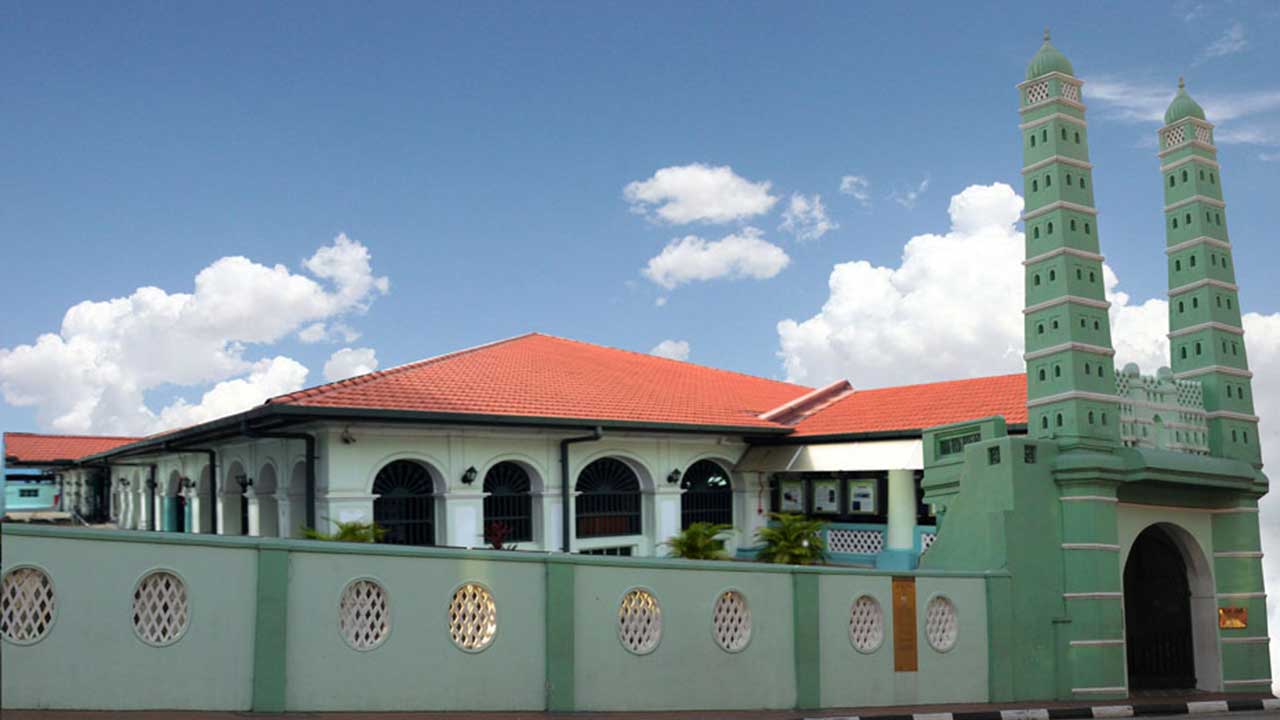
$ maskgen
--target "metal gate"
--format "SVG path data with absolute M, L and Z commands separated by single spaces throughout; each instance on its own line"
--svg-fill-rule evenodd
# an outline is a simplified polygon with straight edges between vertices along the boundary
M 372 492 L 379 496 L 374 502 L 374 523 L 386 531 L 380 542 L 392 544 L 427 546 L 435 544 L 433 483 L 429 471 L 419 463 L 408 460 L 398 460 L 387 465 L 377 474 Z
M 692 524 L 698 522 L 733 525 L 732 490 L 729 473 L 712 460 L 702 460 L 691 465 L 685 473 L 681 482 L 682 493 L 681 504 L 682 528 L 686 529 Z
M 1130 689 L 1194 688 L 1196 684 L 1192 638 L 1190 595 L 1187 568 L 1176 545 L 1163 529 L 1153 526 L 1141 532 L 1131 550 L 1124 569 L 1124 596 L 1128 671 Z

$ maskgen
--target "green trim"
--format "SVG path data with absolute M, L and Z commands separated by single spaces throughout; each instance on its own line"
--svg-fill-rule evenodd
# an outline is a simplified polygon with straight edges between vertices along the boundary
M 187 533 L 174 533 L 70 527 L 24 525 L 5 523 L 0 526 L 0 534 L 5 535 L 89 539 L 104 542 L 133 542 L 153 544 L 273 550 L 312 554 L 442 558 L 456 560 L 485 560 L 516 563 L 551 563 L 638 569 L 712 570 L 727 572 L 832 575 L 855 575 L 884 577 L 890 574 L 875 569 L 834 566 L 794 566 L 734 561 L 703 561 L 668 558 L 626 558 L 526 551 L 499 551 L 476 549 L 401 546 L 395 545 Z M 1009 576 L 1005 570 L 982 571 L 916 570 L 908 572 L 893 572 L 894 576 L 989 578 Z
M 814 574 L 794 573 L 793 578 L 793 627 L 797 709 L 821 708 L 821 650 L 818 621 L 820 606 L 820 578 Z
M 573 712 L 576 708 L 575 681 L 576 670 L 575 633 L 575 567 L 572 563 L 550 562 L 546 564 L 545 598 L 545 643 L 546 710 L 550 712 Z
M 263 548 L 257 552 L 257 612 L 256 612 L 253 669 L 252 708 L 254 712 L 280 713 L 286 710 L 286 666 L 289 565 L 289 551 Z

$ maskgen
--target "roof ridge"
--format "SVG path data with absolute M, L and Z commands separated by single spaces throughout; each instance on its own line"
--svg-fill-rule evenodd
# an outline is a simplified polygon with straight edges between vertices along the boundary
M 559 336 L 540 332 L 533 332 L 528 335 L 534 335 L 562 341 L 634 355 L 644 358 L 691 366 L 724 374 L 810 390 L 814 390 L 811 387 L 792 382 L 759 376 L 744 372 L 715 367 L 685 360 L 679 360 L 651 354 L 635 350 Z
M 10 431 L 5 431 L 2 436 L 40 437 L 59 438 L 90 439 L 119 440 L 136 440 L 146 436 L 106 435 L 82 434 L 67 434 L 45 433 Z
M 541 334 L 536 332 L 527 332 L 521 334 L 446 353 L 359 375 L 268 398 L 263 404 L 280 404 L 299 399 L 317 396 L 336 389 L 362 385 L 388 376 L 492 347 Z
M 900 385 L 893 385 L 870 388 L 858 389 L 855 393 L 861 393 L 874 392 L 888 390 L 900 390 L 912 388 L 946 384 L 950 383 L 971 382 L 1004 378 L 1008 378 L 1020 376 L 1025 377 L 1027 372 L 1016 372 L 1014 373 L 1005 373 L 994 375 L 983 375 L 974 377 L 958 378 Z

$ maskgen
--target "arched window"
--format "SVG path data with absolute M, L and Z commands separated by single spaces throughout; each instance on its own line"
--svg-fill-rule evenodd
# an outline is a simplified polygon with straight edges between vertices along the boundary
M 1175 176 L 1170 174 L 1169 179 L 1169 185 L 1171 188 L 1175 186 Z
M 1180 273 L 1181 269 L 1181 263 L 1180 258 L 1179 260 L 1175 260 L 1175 271 Z
M 1035 147 L 1036 145 L 1036 137 L 1034 131 L 1032 132 L 1030 136 L 1030 147 Z
M 1188 181 L 1188 173 L 1185 169 L 1181 171 L 1181 181 L 1184 183 Z
M 485 475 L 483 486 L 484 496 L 484 531 L 486 539 L 492 542 L 501 536 L 503 541 L 518 542 L 530 542 L 533 538 L 531 485 L 529 475 L 522 466 L 514 462 L 505 461 L 495 464 Z
M 1070 220 L 1070 227 L 1071 231 L 1075 231 L 1077 228 L 1077 224 L 1075 219 L 1074 218 Z
M 1067 131 L 1064 126 L 1062 129 L 1061 127 L 1061 137 L 1064 141 L 1068 139 L 1068 135 Z
M 1056 271 L 1051 269 L 1048 274 L 1049 283 L 1056 281 Z
M 681 497 L 681 512 L 682 528 L 687 528 L 695 522 L 706 522 L 716 524 L 733 524 L 732 501 L 732 489 L 729 473 L 712 460 L 702 460 L 695 463 L 686 470 L 681 481 L 681 487 L 684 492 Z
M 1046 226 L 1046 230 L 1047 234 L 1053 234 L 1053 230 L 1054 226 L 1052 221 L 1049 221 Z
M 1040 230 L 1039 226 L 1035 226 L 1033 229 L 1033 238 L 1035 239 L 1039 239 L 1040 237 Z
M 1051 185 L 1052 176 L 1048 174 L 1044 178 L 1044 184 L 1046 188 L 1050 187 Z
M 1048 429 L 1049 425 L 1049 420 L 1047 415 L 1041 417 L 1041 425 L 1042 429 Z
M 1046 372 L 1044 368 L 1040 368 L 1038 372 L 1038 379 L 1042 382 L 1046 380 Z
M 1043 142 L 1047 142 L 1047 129 L 1042 129 L 1041 134 L 1041 141 Z
M 1057 413 L 1055 422 L 1057 427 L 1062 427 L 1064 423 L 1064 417 L 1062 413 Z
M 1212 171 L 1209 175 L 1211 185 L 1212 184 L 1216 184 L 1216 180 L 1215 175 Z
M 435 544 L 433 482 L 430 472 L 420 463 L 410 460 L 396 460 L 379 470 L 374 482 L 373 493 L 379 497 L 374 501 L 374 523 L 386 530 L 381 543 L 427 546 Z
M 1091 232 L 1091 227 L 1089 222 L 1085 222 L 1084 224 L 1084 228 L 1085 234 L 1090 234 Z
M 1185 224 L 1189 226 L 1192 222 L 1192 217 L 1191 213 L 1186 213 L 1185 216 Z
M 1065 180 L 1067 185 L 1070 186 L 1072 185 L 1072 177 L 1070 173 L 1066 173 L 1065 176 Z
M 1182 301 L 1178 301 L 1178 313 L 1180 314 L 1184 313 L 1185 308 L 1184 306 L 1184 302 Z
M 575 488 L 578 494 L 576 501 L 576 530 L 578 538 L 586 538 L 633 535 L 641 533 L 641 497 L 639 480 L 634 471 L 625 462 L 612 458 L 602 458 L 587 465 L 579 475 Z
M 1074 135 L 1074 142 L 1078 144 L 1081 142 L 1080 136 L 1080 132 L 1075 132 Z
M 1177 229 L 1178 225 L 1178 218 L 1173 216 L 1172 221 L 1172 227 L 1173 229 Z
M 1041 286 L 1041 278 L 1039 274 L 1033 274 L 1033 286 Z
M 1192 254 L 1189 258 L 1189 263 L 1191 267 L 1195 267 L 1197 263 L 1196 262 L 1196 256 Z
M 1086 182 L 1083 176 L 1080 178 L 1080 182 L 1079 184 L 1081 189 L 1084 189 L 1086 185 Z
M 1038 184 L 1038 180 L 1034 179 L 1032 181 L 1032 190 L 1033 192 L 1037 192 L 1039 188 Z

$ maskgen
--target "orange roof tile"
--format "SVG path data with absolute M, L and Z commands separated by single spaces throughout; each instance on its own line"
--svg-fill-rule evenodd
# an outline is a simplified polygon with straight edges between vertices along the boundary
M 314 407 L 395 410 L 453 414 L 488 415 L 664 424 L 729 426 L 743 429 L 782 430 L 786 427 L 758 416 L 811 391 L 808 387 L 536 333 L 533 333 L 273 398 L 268 403 Z
M 129 437 L 66 435 L 50 435 L 26 433 L 7 433 L 3 435 L 5 461 L 9 463 L 34 464 L 66 462 L 109 450 L 134 442 L 140 438 Z
M 999 376 L 856 391 L 800 420 L 790 438 L 862 433 L 920 430 L 940 425 L 1002 414 L 1009 424 L 1025 424 L 1027 420 L 1026 376 L 1021 374 Z

